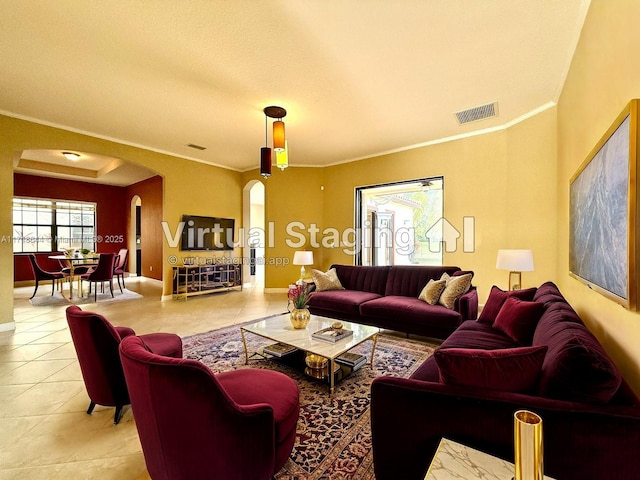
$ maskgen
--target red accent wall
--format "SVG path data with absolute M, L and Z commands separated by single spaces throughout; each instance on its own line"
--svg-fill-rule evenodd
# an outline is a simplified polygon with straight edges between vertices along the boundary
M 96 235 L 103 240 L 95 245 L 98 252 L 118 252 L 120 248 L 127 248 L 129 204 L 127 187 L 121 187 L 36 176 L 14 173 L 14 195 L 27 197 L 95 202 L 97 206 L 97 228 Z M 33 275 L 27 257 L 20 254 L 14 254 L 14 281 L 33 280 Z M 37 254 L 38 261 L 48 265 L 47 255 Z
M 129 214 L 131 209 L 130 205 L 132 200 L 136 195 L 140 197 L 141 201 L 141 276 L 162 280 L 163 266 L 162 252 L 164 235 L 161 224 L 163 217 L 163 177 L 156 176 L 126 187 Z M 130 255 L 135 255 L 135 252 L 130 252 Z

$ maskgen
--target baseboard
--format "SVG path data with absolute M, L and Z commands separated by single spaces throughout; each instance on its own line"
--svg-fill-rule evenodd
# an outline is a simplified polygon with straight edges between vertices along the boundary
M 288 288 L 265 288 L 264 291 L 264 293 L 288 293 Z
M 15 331 L 16 326 L 14 321 L 4 323 L 0 323 L 0 332 L 6 332 Z

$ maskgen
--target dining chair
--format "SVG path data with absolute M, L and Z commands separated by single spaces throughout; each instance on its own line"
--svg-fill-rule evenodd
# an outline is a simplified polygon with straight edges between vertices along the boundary
M 119 353 L 119 345 L 122 339 L 135 334 L 134 330 L 128 327 L 112 325 L 105 317 L 97 313 L 83 310 L 76 305 L 66 308 L 66 317 L 90 403 L 86 414 L 91 414 L 96 404 L 106 406 L 115 406 L 114 424 L 118 424 L 122 415 L 124 406 L 130 404 L 129 395 L 121 364 Z M 182 340 L 178 335 L 167 333 L 152 333 L 139 336 L 150 350 L 162 355 L 178 358 L 182 357 Z
M 295 381 L 284 374 L 270 370 L 249 368 L 215 373 L 198 360 L 170 358 L 150 352 L 142 338 L 128 335 L 120 344 L 121 361 L 130 396 L 132 410 L 149 475 L 154 480 L 220 479 L 231 480 L 269 480 L 282 468 L 291 453 L 295 440 L 299 409 L 299 388 Z
M 117 280 L 121 293 L 123 292 L 123 287 L 126 288 L 124 281 L 124 275 L 126 271 L 126 267 L 128 259 L 128 249 L 122 247 L 118 254 L 118 259 L 115 264 L 114 269 L 114 276 L 116 276 Z M 122 279 L 122 284 L 120 283 L 120 279 Z
M 39 283 L 41 281 L 52 281 L 52 291 L 51 295 L 53 296 L 56 282 L 64 279 L 66 277 L 62 271 L 53 272 L 55 271 L 47 271 L 40 267 L 34 254 L 30 254 L 28 255 L 34 276 L 35 282 L 35 288 L 33 293 L 30 299 L 34 298 L 38 289 Z
M 94 270 L 91 270 L 84 274 L 80 275 L 81 283 L 80 290 L 80 294 L 82 294 L 82 281 L 88 281 L 90 285 L 89 293 L 90 295 L 92 286 L 95 282 L 94 301 L 97 301 L 97 284 L 107 281 L 109 282 L 110 291 L 112 298 L 114 297 L 113 290 L 113 284 L 114 266 L 116 254 L 112 253 L 102 253 L 99 257 L 98 263 Z

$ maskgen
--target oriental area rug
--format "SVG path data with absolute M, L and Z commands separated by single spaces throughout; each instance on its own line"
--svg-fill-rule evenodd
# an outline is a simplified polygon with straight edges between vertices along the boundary
M 249 365 L 245 365 L 244 349 L 240 333 L 240 324 L 209 332 L 183 338 L 184 357 L 199 360 L 211 368 L 214 373 L 244 368 L 264 368 L 283 372 L 295 380 L 300 388 L 300 412 L 295 443 L 291 456 L 281 471 L 275 476 L 275 480 L 324 480 L 333 479 L 374 480 L 369 410 L 371 381 L 377 376 L 384 375 L 407 377 L 432 353 L 436 345 L 383 333 L 379 335 L 375 353 L 373 369 L 367 364 L 337 384 L 334 395 L 330 397 L 327 384 L 306 375 L 302 372 L 273 361 L 259 358 L 250 359 Z M 273 342 L 247 332 L 245 337 L 250 355 Z M 370 340 L 350 351 L 369 356 L 372 345 Z

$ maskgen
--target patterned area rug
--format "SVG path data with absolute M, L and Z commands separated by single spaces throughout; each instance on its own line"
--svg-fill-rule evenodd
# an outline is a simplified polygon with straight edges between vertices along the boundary
M 35 306 L 42 306 L 79 305 L 95 303 L 93 292 L 89 296 L 88 287 L 82 297 L 78 297 L 75 288 L 73 298 L 69 299 L 58 291 L 54 292 L 54 295 L 50 295 L 50 286 L 48 286 L 49 291 L 47 295 L 41 295 L 39 288 L 38 295 L 30 300 L 31 304 Z M 97 298 L 97 302 L 101 303 L 137 299 L 142 297 L 142 295 L 124 288 L 122 294 L 117 286 L 113 290 L 114 297 L 112 297 L 108 286 L 105 286 L 105 293 L 98 293 Z M 64 295 L 69 295 L 67 290 Z
M 376 348 L 373 369 L 367 364 L 337 384 L 333 398 L 329 396 L 328 385 L 297 370 L 273 361 L 259 358 L 250 360 L 248 365 L 244 364 L 244 351 L 238 325 L 183 338 L 184 357 L 200 360 L 215 372 L 246 368 L 262 368 L 280 371 L 294 379 L 300 387 L 301 412 L 298 422 L 296 443 L 289 460 L 275 478 L 279 480 L 293 480 L 346 479 L 374 480 L 369 411 L 371 381 L 377 376 L 384 375 L 407 377 L 431 354 L 436 345 L 385 334 L 380 334 Z M 246 339 L 250 355 L 273 342 L 247 332 Z M 368 341 L 350 351 L 370 356 L 372 343 Z

